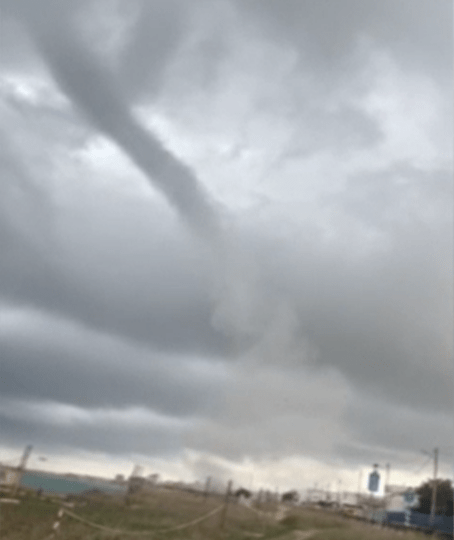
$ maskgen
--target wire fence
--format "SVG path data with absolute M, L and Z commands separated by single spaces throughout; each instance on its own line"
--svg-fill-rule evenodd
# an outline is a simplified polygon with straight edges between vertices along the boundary
M 53 525 L 53 532 L 45 539 L 48 540 L 55 538 L 56 534 L 61 528 L 62 517 L 65 515 L 89 527 L 106 532 L 114 534 L 119 534 L 127 536 L 134 536 L 138 537 L 143 536 L 150 536 L 178 531 L 187 528 L 202 522 L 217 514 L 225 507 L 224 503 L 213 510 L 195 519 L 185 523 L 172 527 L 160 529 L 153 529 L 137 531 L 133 531 L 109 527 L 98 523 L 93 522 L 76 514 L 65 508 L 60 508 L 57 515 L 57 519 Z
M 64 516 L 83 524 L 88 527 L 111 534 L 135 537 L 150 537 L 178 531 L 186 529 L 198 524 L 220 513 L 226 511 L 229 503 L 229 497 L 226 497 L 225 502 L 214 509 L 193 520 L 171 527 L 156 529 L 151 529 L 135 531 L 107 526 L 90 520 L 75 513 L 63 506 L 59 508 L 56 519 L 53 524 L 51 534 L 44 539 L 46 540 L 53 540 L 61 534 L 62 522 Z M 271 520 L 278 519 L 276 512 L 266 512 L 248 505 L 241 505 L 266 521 Z M 257 537 L 263 537 L 263 533 L 257 533 L 242 531 L 244 536 Z

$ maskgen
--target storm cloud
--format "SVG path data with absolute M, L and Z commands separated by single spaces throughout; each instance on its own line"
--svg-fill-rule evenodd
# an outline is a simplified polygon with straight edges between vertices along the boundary
M 448 3 L 348 1 L 257 1 L 131 2 L 98 0 L 32 3 L 3 2 L 0 113 L 2 124 L 0 207 L 0 427 L 4 436 L 3 457 L 31 442 L 48 455 L 109 455 L 112 462 L 138 460 L 161 464 L 161 473 L 202 480 L 208 474 L 245 480 L 251 475 L 268 486 L 307 487 L 335 471 L 347 486 L 356 487 L 356 469 L 387 460 L 410 481 L 420 450 L 440 446 L 443 475 L 452 457 L 452 171 L 452 7 Z

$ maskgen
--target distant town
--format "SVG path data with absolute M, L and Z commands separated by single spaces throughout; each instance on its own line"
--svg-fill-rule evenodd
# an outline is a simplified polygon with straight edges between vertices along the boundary
M 289 508 L 306 507 L 338 513 L 343 516 L 378 523 L 391 523 L 423 530 L 436 529 L 442 532 L 452 532 L 453 499 L 452 483 L 448 480 L 438 480 L 433 484 L 412 487 L 395 485 L 385 485 L 380 495 L 377 493 L 380 477 L 376 470 L 371 471 L 369 479 L 369 490 L 365 493 L 344 491 L 340 489 L 336 491 L 315 487 L 303 490 L 294 489 L 283 493 L 267 490 L 249 490 L 240 485 L 236 486 L 231 482 L 225 485 L 208 477 L 203 481 L 189 482 L 161 480 L 158 473 L 143 475 L 141 466 L 136 466 L 129 477 L 119 473 L 112 479 L 71 473 L 61 474 L 26 468 L 27 459 L 32 447 L 27 447 L 17 467 L 0 463 L 0 500 L 13 500 L 19 493 L 29 491 L 39 496 L 50 496 L 69 501 L 73 499 L 97 494 L 109 496 L 120 496 L 126 499 L 136 496 L 144 496 L 171 491 L 190 494 L 205 498 L 212 497 L 221 499 L 225 497 L 246 507 L 259 508 L 263 505 L 284 505 Z

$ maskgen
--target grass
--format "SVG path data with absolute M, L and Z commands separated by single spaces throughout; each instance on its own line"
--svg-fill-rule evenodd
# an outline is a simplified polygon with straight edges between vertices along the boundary
M 337 529 L 328 529 L 318 532 L 311 537 L 311 540 L 399 540 L 418 540 L 427 539 L 427 536 L 420 533 L 409 531 L 399 531 L 388 529 L 375 528 L 368 524 L 369 525 L 355 526 L 343 530 Z
M 292 529 L 304 530 L 323 529 L 335 528 L 337 530 L 343 529 L 349 526 L 349 522 L 344 518 L 336 514 L 327 512 L 308 509 L 295 510 L 280 522 Z
M 56 517 L 58 509 L 58 505 L 49 500 L 38 500 L 36 497 L 26 496 L 21 498 L 21 503 L 17 505 L 3 504 L 0 505 L 0 538 L 7 540 L 41 540 L 50 534 L 52 530 L 52 525 Z
M 293 521 L 296 519 L 296 524 L 295 529 L 315 531 L 310 540 L 422 540 L 428 537 L 421 533 L 411 531 L 403 530 L 398 531 L 390 528 L 382 528 L 377 525 L 372 524 L 350 519 L 339 515 L 317 510 L 303 509 L 294 511 L 283 520 Z
M 289 530 L 314 531 L 311 540 L 411 540 L 427 540 L 427 536 L 420 533 L 409 531 L 399 531 L 388 528 L 382 528 L 376 525 L 350 519 L 337 514 L 319 510 L 312 510 L 305 507 L 300 509 L 295 509 L 282 520 L 281 524 L 287 526 Z
M 292 538 L 292 530 L 313 531 L 312 540 L 391 540 L 395 539 L 416 540 L 428 537 L 415 533 L 380 529 L 367 524 L 357 522 L 332 513 L 301 508 L 292 510 L 279 524 L 271 517 L 253 511 L 239 504 L 231 503 L 228 507 L 224 528 L 220 527 L 222 515 L 219 513 L 202 522 L 182 530 L 141 536 L 108 533 L 94 529 L 65 515 L 62 521 L 58 540 L 126 540 L 135 538 L 166 540 L 242 540 L 256 538 L 285 540 Z M 175 490 L 157 489 L 151 493 L 133 496 L 129 501 L 111 496 L 95 495 L 74 500 L 75 507 L 70 510 L 83 518 L 108 527 L 130 531 L 158 530 L 188 522 L 207 513 L 221 505 L 224 499 L 212 496 L 207 499 L 201 496 Z M 31 492 L 20 496 L 21 501 L 19 505 L 0 504 L 0 539 L 5 540 L 44 540 L 49 537 L 61 503 L 59 499 L 39 498 Z M 269 512 L 277 509 L 269 507 Z

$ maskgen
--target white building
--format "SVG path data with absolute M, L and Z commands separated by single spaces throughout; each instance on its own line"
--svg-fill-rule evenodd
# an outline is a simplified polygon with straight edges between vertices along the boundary
M 386 510 L 392 512 L 402 512 L 409 508 L 411 504 L 406 499 L 405 494 L 414 493 L 414 488 L 411 488 L 403 486 L 387 486 L 385 496 L 386 506 Z M 413 506 L 418 503 L 415 498 Z

